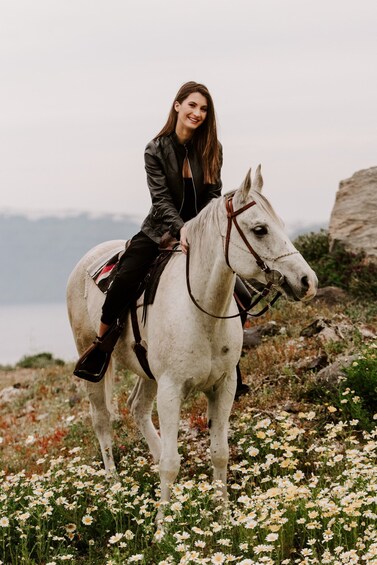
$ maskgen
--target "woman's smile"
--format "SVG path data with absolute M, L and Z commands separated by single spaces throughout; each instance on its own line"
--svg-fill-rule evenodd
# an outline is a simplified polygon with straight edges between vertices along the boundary
M 186 138 L 188 133 L 190 138 L 193 133 L 204 121 L 207 115 L 207 100 L 200 92 L 194 92 L 187 97 L 182 103 L 175 101 L 175 108 L 177 115 L 176 132 L 179 138 Z

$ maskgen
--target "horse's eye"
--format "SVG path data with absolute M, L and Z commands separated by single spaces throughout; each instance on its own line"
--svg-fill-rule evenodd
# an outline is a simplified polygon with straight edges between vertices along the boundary
M 258 237 L 260 237 L 265 236 L 268 232 L 267 227 L 262 225 L 261 225 L 254 227 L 252 230 L 254 234 Z

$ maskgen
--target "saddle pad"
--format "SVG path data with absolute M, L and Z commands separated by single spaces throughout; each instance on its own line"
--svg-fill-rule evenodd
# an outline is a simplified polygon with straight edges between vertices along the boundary
M 88 273 L 102 292 L 106 293 L 115 275 L 115 268 L 129 243 L 127 240 L 126 244 L 109 251 L 94 262 L 87 270 Z

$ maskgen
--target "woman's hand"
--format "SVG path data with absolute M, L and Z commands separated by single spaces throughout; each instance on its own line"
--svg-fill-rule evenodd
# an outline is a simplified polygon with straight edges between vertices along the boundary
M 182 253 L 187 254 L 188 247 L 189 245 L 187 239 L 187 233 L 185 225 L 184 227 L 183 225 L 180 231 L 180 244 L 182 249 Z
M 166 231 L 162 236 L 160 240 L 159 247 L 159 249 L 164 251 L 167 250 L 173 250 L 174 247 L 179 243 L 177 239 L 171 235 L 169 231 Z

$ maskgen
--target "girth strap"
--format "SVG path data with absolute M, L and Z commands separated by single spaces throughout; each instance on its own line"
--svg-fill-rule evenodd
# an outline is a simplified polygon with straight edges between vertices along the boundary
M 133 349 L 142 368 L 148 377 L 153 380 L 156 380 L 150 368 L 147 357 L 147 350 L 143 345 L 138 323 L 136 303 L 135 301 L 131 306 L 130 310 L 132 326 L 133 331 L 135 340 L 133 347 Z

